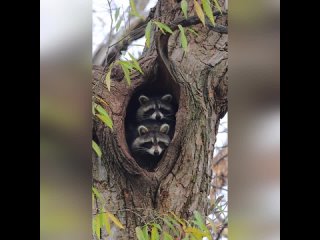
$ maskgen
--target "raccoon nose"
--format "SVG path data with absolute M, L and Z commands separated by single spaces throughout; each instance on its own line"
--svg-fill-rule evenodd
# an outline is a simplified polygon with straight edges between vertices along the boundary
M 154 153 L 155 156 L 159 156 L 159 151 L 157 150 L 155 150 Z
M 157 114 L 156 116 L 156 120 L 161 120 L 161 118 L 160 114 Z

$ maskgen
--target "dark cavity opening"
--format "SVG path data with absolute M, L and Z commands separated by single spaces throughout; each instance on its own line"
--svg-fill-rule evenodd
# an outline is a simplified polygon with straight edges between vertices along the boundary
M 159 72 L 146 81 L 141 86 L 137 87 L 131 98 L 127 107 L 127 111 L 125 121 L 126 139 L 131 154 L 141 168 L 150 171 L 155 171 L 156 168 L 161 159 L 166 156 L 166 150 L 172 139 L 175 131 L 176 117 L 176 113 L 178 109 L 178 103 L 180 95 L 180 90 L 178 84 L 169 79 L 164 72 L 158 71 Z M 149 99 L 144 98 L 143 104 L 140 103 L 139 98 L 142 94 Z M 169 102 L 170 97 L 162 97 L 169 94 L 173 97 Z M 144 128 L 140 126 L 145 126 L 148 130 L 147 132 Z M 170 141 L 166 146 L 169 137 Z M 170 129 L 167 131 L 168 124 Z

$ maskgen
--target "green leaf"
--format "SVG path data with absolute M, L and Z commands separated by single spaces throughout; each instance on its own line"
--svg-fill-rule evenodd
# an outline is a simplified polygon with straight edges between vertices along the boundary
M 215 4 L 215 8 L 216 6 L 222 15 L 222 11 L 220 6 L 217 0 L 213 0 Z
M 116 24 L 115 29 L 116 27 L 116 31 L 118 31 L 122 22 L 123 18 L 122 17 L 120 18 L 119 19 Z
M 203 24 L 205 27 L 205 16 L 203 12 L 201 7 L 197 1 L 198 0 L 194 0 L 194 4 L 195 10 L 200 20 Z
M 165 31 L 172 34 L 173 33 L 169 26 L 163 23 L 156 21 L 153 22 L 159 27 L 159 29 L 163 32 L 161 33 L 165 34 Z
M 145 239 L 148 240 L 149 238 L 148 229 L 148 225 L 145 225 L 142 229 L 143 234 Z
M 190 28 L 186 28 L 187 30 L 188 31 L 189 31 L 197 36 L 198 36 L 198 33 L 194 31 L 194 30 Z
M 101 195 L 95 187 L 92 187 L 92 190 L 96 197 L 103 203 L 104 201 Z
M 98 239 L 100 239 L 100 232 L 101 224 L 99 214 L 95 216 L 95 224 L 96 222 L 95 227 L 95 234 L 96 234 Z
M 92 231 L 94 235 L 95 233 L 95 225 L 96 227 L 95 216 L 92 220 Z
M 142 70 L 138 62 L 134 57 L 132 54 L 128 53 L 133 63 L 135 69 L 137 70 L 142 74 L 143 74 Z
M 207 234 L 202 231 L 199 230 L 199 229 L 192 227 L 187 227 L 185 230 L 186 233 L 191 233 L 193 235 L 198 239 L 203 239 L 201 238 L 207 236 Z
M 175 212 L 170 211 L 170 212 L 179 223 L 185 228 L 188 223 L 183 219 L 181 219 L 175 214 L 173 213 Z
M 124 229 L 124 227 L 120 221 L 112 214 L 109 212 L 106 213 L 109 219 L 113 222 L 114 222 L 114 224 L 118 226 L 120 229 Z
M 140 18 L 143 19 L 143 18 L 137 11 L 134 0 L 130 0 L 130 7 L 131 9 L 130 14 L 132 15 Z
M 151 234 L 151 240 L 159 240 L 159 236 L 158 229 L 156 227 L 152 227 Z
M 92 140 L 92 147 L 98 156 L 99 157 L 101 157 L 102 153 L 100 148 L 95 141 Z
M 100 120 L 106 124 L 106 126 L 107 126 L 111 129 L 113 129 L 113 124 L 111 118 L 107 115 L 96 114 L 96 115 Z
M 180 38 L 182 46 L 185 52 L 187 52 L 187 43 L 188 45 L 187 40 L 184 30 L 184 29 L 179 23 L 178 27 L 180 31 Z
M 126 80 L 129 86 L 131 85 L 131 81 L 130 76 L 128 65 L 125 63 L 127 62 L 119 61 L 120 64 L 124 73 L 125 77 Z
M 181 3 L 181 8 L 183 12 L 185 18 L 187 18 L 187 14 L 188 4 L 186 0 L 182 0 Z
M 111 231 L 109 219 L 107 213 L 103 213 L 105 226 L 106 227 L 106 231 L 110 236 L 112 233 Z
M 152 223 L 152 227 L 153 226 L 159 229 L 159 231 L 162 231 L 162 229 L 160 225 L 156 223 Z
M 92 193 L 92 209 L 94 209 L 95 203 L 94 199 L 95 201 L 95 199 L 93 191 Z
M 209 231 L 204 222 L 201 215 L 198 211 L 195 211 L 194 214 L 195 220 L 195 224 L 207 235 L 205 236 L 209 235 L 210 237 L 210 235 Z
M 145 31 L 146 45 L 149 49 L 150 45 L 150 41 L 151 31 L 152 22 L 150 20 L 147 25 Z
M 163 234 L 164 238 L 162 239 L 167 240 L 173 240 L 174 239 L 169 233 L 165 232 L 163 232 Z
M 135 229 L 138 240 L 146 240 L 144 237 L 143 233 L 140 227 L 136 227 Z
M 108 127 L 112 129 L 113 128 L 113 124 L 111 119 L 105 109 L 98 104 L 95 104 L 95 106 L 96 110 L 100 113 L 95 115 L 104 122 Z
M 111 64 L 109 68 L 109 70 L 106 75 L 105 79 L 105 83 L 107 86 L 107 88 L 110 92 L 111 84 L 111 73 L 113 66 L 113 64 Z
M 213 25 L 215 26 L 215 22 L 212 10 L 210 4 L 209 0 L 202 0 L 203 9 L 205 13 L 208 17 Z
M 171 218 L 169 217 L 168 216 L 162 219 L 165 224 L 173 231 L 176 236 L 180 235 L 179 234 L 175 227 L 171 224 L 172 220 L 170 223 Z M 173 221 L 177 223 L 178 227 L 179 225 L 176 221 L 172 219 Z M 170 218 L 170 220 L 168 219 Z
M 116 22 L 119 15 L 120 11 L 120 7 L 116 9 L 115 18 L 115 20 Z
M 106 111 L 103 107 L 98 104 L 95 104 L 95 107 L 98 112 L 102 115 L 108 115 Z

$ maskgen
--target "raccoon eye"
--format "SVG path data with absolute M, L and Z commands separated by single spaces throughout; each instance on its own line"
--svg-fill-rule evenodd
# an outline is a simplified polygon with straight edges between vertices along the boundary
M 144 143 L 142 146 L 146 148 L 150 148 L 149 149 L 154 145 L 150 142 L 146 142 L 148 143 Z
M 152 109 L 149 110 L 144 113 L 148 115 L 149 115 L 153 114 L 154 110 Z
M 167 147 L 164 143 L 160 142 L 157 144 L 163 149 Z
M 161 111 L 165 114 L 170 114 L 172 112 L 165 109 L 161 108 Z

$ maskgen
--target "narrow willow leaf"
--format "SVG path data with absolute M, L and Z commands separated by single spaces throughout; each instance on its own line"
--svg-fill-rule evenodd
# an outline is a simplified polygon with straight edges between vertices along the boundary
M 124 229 L 124 227 L 120 221 L 112 214 L 109 212 L 106 213 L 109 219 L 113 222 L 114 222 L 114 224 L 118 226 L 120 229 Z
M 102 103 L 106 105 L 107 107 L 108 105 L 108 103 L 101 98 L 97 96 L 93 96 Z
M 196 237 L 198 239 L 202 239 L 202 237 L 206 236 L 206 234 L 198 229 L 193 227 L 187 227 L 185 230 L 186 233 L 190 233 Z
M 116 9 L 115 18 L 115 20 L 116 22 L 119 15 L 120 11 L 120 7 Z
M 184 29 L 179 23 L 178 27 L 180 31 L 180 38 L 182 46 L 185 52 L 187 52 L 187 40 L 184 30 Z
M 216 6 L 222 15 L 222 11 L 220 6 L 217 0 L 213 0 L 215 4 L 215 8 Z
M 106 227 L 106 231 L 110 236 L 112 233 L 111 231 L 109 219 L 107 213 L 103 213 L 105 226 Z
M 98 190 L 94 187 L 92 187 L 92 190 L 96 197 L 103 203 L 104 202 L 102 197 Z
M 124 73 L 125 77 L 126 80 L 129 86 L 131 85 L 131 82 L 130 75 L 128 67 L 124 62 L 120 62 L 120 64 Z
M 150 20 L 147 25 L 145 31 L 146 45 L 149 49 L 150 45 L 150 41 L 151 31 L 152 22 Z
M 146 240 L 144 237 L 143 233 L 140 227 L 136 227 L 135 229 L 138 240 Z
M 100 239 L 100 232 L 101 224 L 99 214 L 95 216 L 95 224 L 96 222 L 95 227 L 95 234 L 96 234 L 98 239 Z
M 95 115 L 95 103 L 93 101 L 92 106 L 92 114 Z
M 111 73 L 113 66 L 113 64 L 111 64 L 109 68 L 109 70 L 106 75 L 105 79 L 105 83 L 107 86 L 107 88 L 110 92 L 111 84 Z
M 133 62 L 134 68 L 139 71 L 139 72 L 143 74 L 142 70 L 138 62 L 134 57 L 132 54 L 128 53 L 130 57 Z
M 185 18 L 187 18 L 187 14 L 188 4 L 186 0 L 182 0 L 181 3 L 181 8 Z
M 93 217 L 92 222 L 92 233 L 95 234 L 95 225 L 96 227 L 95 217 Z
M 100 120 L 106 124 L 106 126 L 107 126 L 111 129 L 113 129 L 113 125 L 112 121 L 109 116 L 98 114 L 95 115 L 100 119 Z
M 154 22 L 165 35 L 164 31 L 165 31 L 172 34 L 173 32 L 168 25 L 165 24 L 157 21 L 154 21 Z
M 100 148 L 95 141 L 92 140 L 92 147 L 98 156 L 99 157 L 101 157 L 102 153 Z
M 159 236 L 158 229 L 156 227 L 152 227 L 151 234 L 151 240 L 159 240 Z
M 200 4 L 196 1 L 198 0 L 194 0 L 194 4 L 195 10 L 200 20 L 203 24 L 205 27 L 205 16 L 203 11 L 202 10 Z
M 162 231 L 162 229 L 160 225 L 156 223 L 152 223 L 152 227 L 153 226 L 157 228 L 161 231 Z
M 144 239 L 149 240 L 148 227 L 148 225 L 146 225 L 142 228 L 143 236 L 144 234 Z
M 188 223 L 183 219 L 181 219 L 175 214 L 171 211 L 170 212 L 179 223 L 185 228 L 186 227 L 186 223 Z
M 186 31 L 189 31 L 197 36 L 199 36 L 197 32 L 196 33 L 193 29 L 189 28 L 185 28 L 188 30 Z
M 198 211 L 196 211 L 194 212 L 195 222 L 197 226 L 199 226 L 200 229 L 208 235 L 209 231 L 204 222 L 201 215 Z
M 170 219 L 169 219 L 170 217 L 167 217 L 162 219 L 165 224 L 173 231 L 176 236 L 180 235 L 179 234 L 175 227 L 173 225 L 170 221 Z M 177 225 L 179 226 L 179 225 L 176 221 L 172 219 L 175 223 L 176 222 Z
M 125 58 L 126 61 L 119 61 L 119 63 L 125 66 L 129 69 L 131 70 L 135 67 L 134 66 L 131 60 L 130 62 L 129 60 Z
M 122 17 L 120 18 L 119 19 L 116 24 L 115 29 L 116 27 L 116 31 L 118 31 L 123 19 Z
M 163 232 L 163 234 L 164 238 L 162 239 L 167 240 L 173 240 L 174 239 L 169 233 L 165 232 Z
M 93 191 L 92 193 L 92 209 L 94 209 L 95 203 L 95 199 Z
M 130 10 L 131 15 L 138 17 L 142 19 L 144 18 L 137 12 L 137 11 L 134 0 L 130 0 L 130 4 L 131 12 Z
M 99 216 L 101 229 L 104 225 L 105 227 L 105 220 L 104 213 L 100 213 L 98 214 Z
M 212 24 L 215 26 L 215 22 L 212 10 L 210 4 L 209 0 L 202 0 L 203 9 L 205 13 L 208 17 Z
M 96 104 L 95 107 L 98 112 L 102 115 L 108 115 L 106 111 L 103 107 L 98 104 Z

